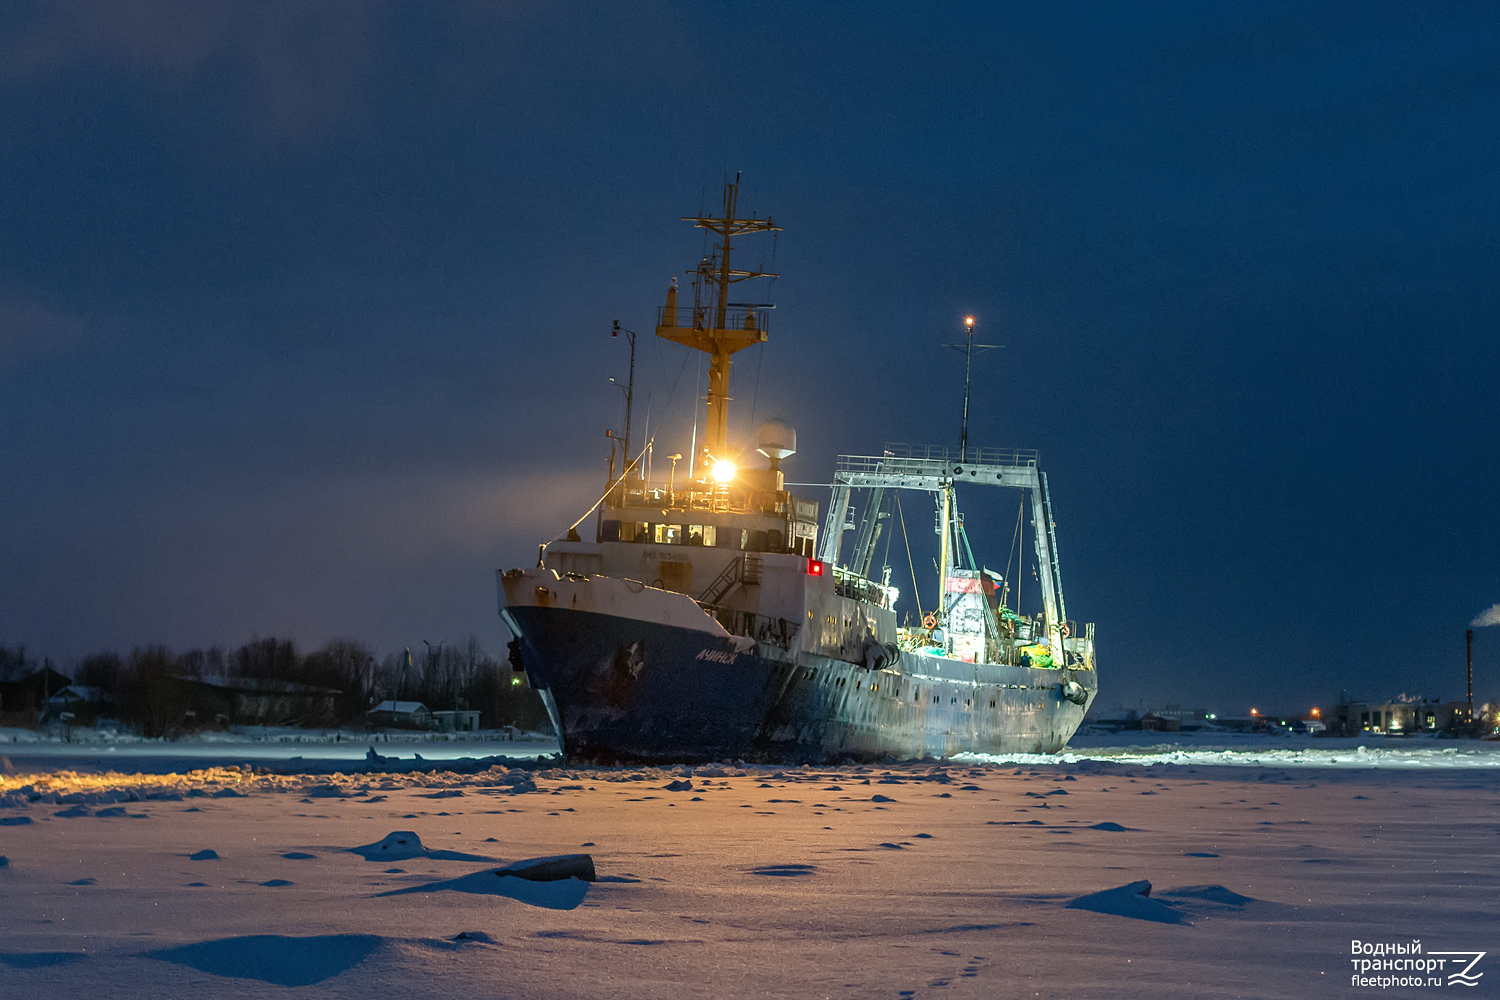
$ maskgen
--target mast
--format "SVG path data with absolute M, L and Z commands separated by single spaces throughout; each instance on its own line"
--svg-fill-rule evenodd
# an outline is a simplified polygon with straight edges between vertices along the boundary
M 775 278 L 775 273 L 734 269 L 730 264 L 733 239 L 743 234 L 781 231 L 770 219 L 737 218 L 739 174 L 733 182 L 724 184 L 723 214 L 682 218 L 718 235 L 721 241 L 713 254 L 702 259 L 694 272 L 694 301 L 690 317 L 679 316 L 675 280 L 668 293 L 656 332 L 658 336 L 711 355 L 705 435 L 697 456 L 700 469 L 728 459 L 727 431 L 731 355 L 767 339 L 765 304 L 728 302 L 731 284 L 756 278 Z M 688 318 L 687 326 L 679 321 Z
M 938 583 L 937 619 L 940 625 L 946 623 L 947 605 L 946 591 L 950 560 L 951 514 L 953 487 L 951 481 L 944 484 L 939 490 L 940 522 L 940 549 Z
M 971 389 L 972 358 L 976 347 L 981 351 L 1003 346 L 986 344 L 975 345 L 973 341 L 975 318 L 971 315 L 964 318 L 966 340 L 964 344 L 945 345 L 965 353 L 965 378 L 960 445 L 958 461 L 963 464 L 969 461 L 967 451 Z M 941 528 L 942 540 L 940 545 L 938 618 L 940 622 L 946 619 L 947 602 L 946 597 L 948 572 L 952 558 L 950 535 L 951 510 L 953 503 L 953 485 L 950 479 L 941 491 Z

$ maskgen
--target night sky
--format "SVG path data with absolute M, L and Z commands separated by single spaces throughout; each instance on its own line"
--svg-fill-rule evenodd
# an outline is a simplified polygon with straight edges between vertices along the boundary
M 306 646 L 352 636 L 383 650 L 475 635 L 497 652 L 507 637 L 495 613 L 494 569 L 534 563 L 537 542 L 567 527 L 601 492 L 628 356 L 610 321 L 642 331 L 636 433 L 649 396 L 658 456 L 687 449 L 698 357 L 648 336 L 670 278 L 697 263 L 704 238 L 678 217 L 716 206 L 725 174 L 743 170 L 742 206 L 786 227 L 739 258 L 779 270 L 770 340 L 736 358 L 732 433 L 745 445 L 753 418 L 785 417 L 801 437 L 788 479 L 826 483 L 835 454 L 876 452 L 888 439 L 957 444 L 962 358 L 947 348 L 972 312 L 983 340 L 1006 345 L 977 361 L 973 443 L 1039 449 L 1053 488 L 1069 612 L 1098 623 L 1101 704 L 1175 701 L 1230 712 L 1406 694 L 1462 698 L 1464 625 L 1500 598 L 1497 215 L 1500 199 L 1500 13 L 1492 3 L 1322 2 L 1116 5 L 341 3 L 95 3 L 0 6 L 0 641 L 59 659 L 158 640 L 180 648 L 286 634 Z M 998 493 L 963 503 L 976 547 L 997 567 L 1011 543 L 1017 496 Z M 1477 698 L 1500 696 L 1500 628 L 1476 637 Z M 910 494 L 903 508 L 930 554 L 931 503 Z

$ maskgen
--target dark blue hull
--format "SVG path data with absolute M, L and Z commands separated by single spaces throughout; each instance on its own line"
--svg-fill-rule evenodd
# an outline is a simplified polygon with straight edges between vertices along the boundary
M 734 640 L 706 632 L 602 614 L 554 607 L 510 606 L 506 613 L 520 630 L 522 662 L 530 681 L 546 699 L 566 757 L 577 760 L 688 763 L 725 760 L 784 763 L 948 756 L 957 753 L 1053 752 L 1061 748 L 1077 727 L 1096 688 L 1093 672 L 979 665 L 905 653 L 893 667 L 874 670 L 843 660 L 805 653 L 793 654 L 762 642 L 746 653 L 738 651 Z M 1073 680 L 1087 693 L 1081 704 L 1067 699 L 1063 690 Z

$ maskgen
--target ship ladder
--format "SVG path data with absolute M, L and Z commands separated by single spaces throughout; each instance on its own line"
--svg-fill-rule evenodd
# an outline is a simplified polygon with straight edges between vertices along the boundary
M 738 584 L 749 586 L 759 585 L 761 581 L 762 561 L 760 553 L 747 553 L 731 561 L 719 575 L 702 593 L 696 600 L 700 604 L 716 605 Z

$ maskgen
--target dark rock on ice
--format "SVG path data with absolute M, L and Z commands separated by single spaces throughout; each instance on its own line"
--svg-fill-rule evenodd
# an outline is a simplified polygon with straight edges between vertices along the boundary
M 571 854 L 518 861 L 496 871 L 496 875 L 517 877 L 532 881 L 555 881 L 571 878 L 578 878 L 589 883 L 596 880 L 595 866 L 590 854 Z

